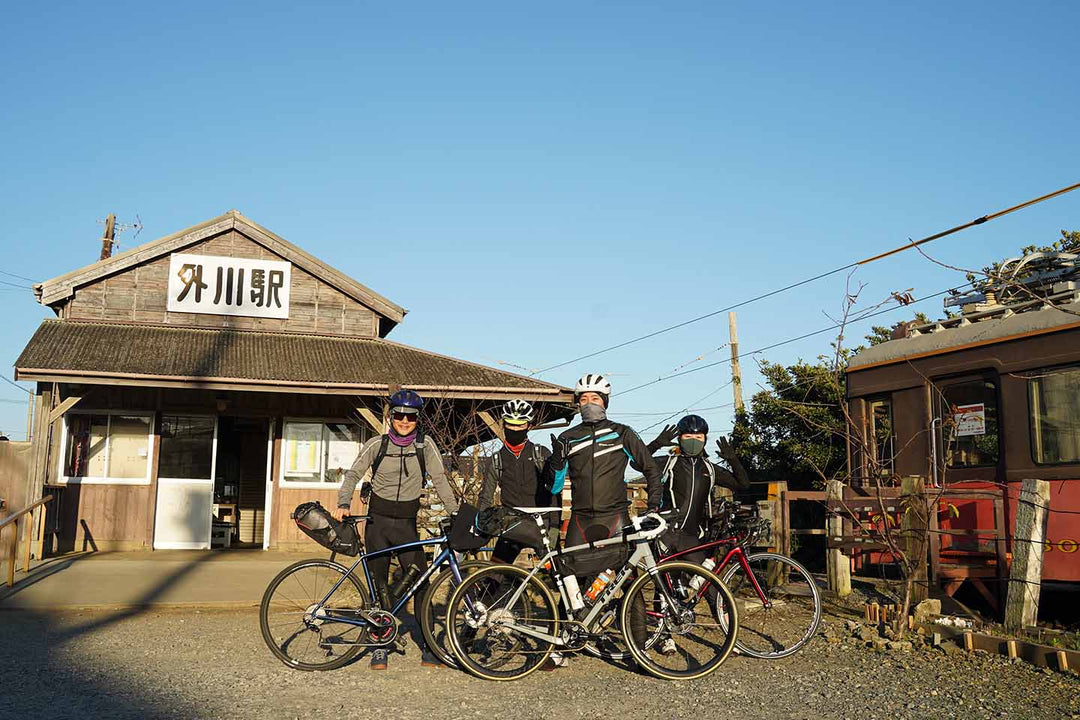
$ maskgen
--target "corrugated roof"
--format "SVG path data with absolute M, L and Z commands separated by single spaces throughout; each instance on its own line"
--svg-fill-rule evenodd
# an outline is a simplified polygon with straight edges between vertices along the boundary
M 211 329 L 55 320 L 44 320 L 16 362 L 18 376 L 30 379 L 61 375 L 84 378 L 137 378 L 176 382 L 254 383 L 287 386 L 325 386 L 330 391 L 382 391 L 390 384 L 419 389 L 488 392 L 541 397 L 553 401 L 573 399 L 571 389 L 380 339 L 342 337 L 220 329 Z

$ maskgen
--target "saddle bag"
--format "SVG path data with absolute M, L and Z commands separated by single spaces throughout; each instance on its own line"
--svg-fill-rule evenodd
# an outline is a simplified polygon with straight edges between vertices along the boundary
M 486 544 L 490 536 L 480 533 L 475 524 L 477 516 L 477 508 L 467 503 L 460 503 L 458 512 L 453 518 L 448 535 L 448 545 L 453 551 L 462 552 L 477 550 Z
M 358 555 L 361 551 L 361 543 L 354 525 L 342 523 L 336 519 L 317 501 L 300 504 L 291 514 L 291 517 L 302 532 L 320 545 L 336 553 L 352 556 Z
M 543 542 L 543 529 L 537 525 L 532 515 L 518 511 L 508 507 L 494 506 L 478 512 L 475 524 L 479 532 L 489 537 L 497 537 L 511 541 L 532 549 L 541 555 L 546 552 Z

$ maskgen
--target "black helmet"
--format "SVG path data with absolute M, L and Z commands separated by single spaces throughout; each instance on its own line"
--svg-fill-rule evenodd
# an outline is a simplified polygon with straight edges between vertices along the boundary
M 677 427 L 679 434 L 708 434 L 709 430 L 707 422 L 701 417 L 697 415 L 692 414 L 686 416 L 679 420 Z

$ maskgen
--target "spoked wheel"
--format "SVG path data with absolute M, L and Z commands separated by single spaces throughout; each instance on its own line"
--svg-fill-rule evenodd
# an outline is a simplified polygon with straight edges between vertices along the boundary
M 803 566 L 794 560 L 780 554 L 764 552 L 748 555 L 747 562 L 757 582 L 757 589 L 739 562 L 734 562 L 724 571 L 723 581 L 734 597 L 739 610 L 739 634 L 736 646 L 739 651 L 756 658 L 775 659 L 788 656 L 796 652 L 814 636 L 820 622 L 822 610 L 820 592 L 815 582 Z
M 364 641 L 365 629 L 354 625 L 338 621 L 334 617 L 358 617 L 367 606 L 367 594 L 362 583 L 343 566 L 327 560 L 303 560 L 287 567 L 273 579 L 265 592 L 260 605 L 260 625 L 263 638 L 273 654 L 290 667 L 304 671 L 329 670 L 340 667 L 352 660 L 363 648 L 355 644 Z M 326 596 L 344 575 L 344 580 L 331 596 Z
M 446 617 L 446 625 L 450 646 L 460 665 L 476 676 L 491 680 L 511 680 L 523 677 L 538 669 L 548 658 L 553 648 L 552 643 L 517 630 L 514 624 L 552 635 L 558 635 L 558 607 L 552 593 L 538 577 L 530 577 L 526 570 L 511 565 L 493 565 L 475 572 L 462 582 L 451 596 Z
M 429 581 L 429 586 L 420 600 L 416 614 L 426 644 L 429 650 L 436 655 L 443 664 L 457 668 L 457 661 L 450 650 L 449 641 L 447 636 L 446 617 L 450 597 L 455 587 L 452 571 L 448 568 L 437 575 L 433 580 Z M 458 564 L 461 577 L 466 578 L 480 568 L 488 567 L 490 563 L 476 560 L 463 562 Z
M 643 574 L 628 588 L 621 612 L 621 621 L 631 654 L 645 670 L 663 679 L 682 680 L 700 678 L 714 671 L 727 659 L 735 644 L 738 623 L 736 606 L 733 598 L 716 575 L 696 564 L 683 562 L 666 562 L 656 568 L 655 572 Z M 717 621 L 713 607 L 725 618 L 724 624 Z

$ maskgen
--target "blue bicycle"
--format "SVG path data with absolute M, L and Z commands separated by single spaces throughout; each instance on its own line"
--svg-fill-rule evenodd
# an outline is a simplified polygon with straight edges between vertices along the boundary
M 359 555 L 350 568 L 332 559 L 311 559 L 299 561 L 283 569 L 266 588 L 260 607 L 260 624 L 263 638 L 274 655 L 291 668 L 308 671 L 336 669 L 350 662 L 365 648 L 388 646 L 396 642 L 403 646 L 406 638 L 400 634 L 398 614 L 426 582 L 438 573 L 414 605 L 414 613 L 429 649 L 445 664 L 455 665 L 455 660 L 444 644 L 445 600 L 462 579 L 487 563 L 475 560 L 462 562 L 448 544 L 446 520 L 442 535 Z M 387 608 L 381 606 L 368 566 L 370 559 L 434 545 L 435 559 Z M 369 520 L 371 516 L 347 516 L 345 522 L 353 524 Z M 359 567 L 363 568 L 362 579 L 356 572 Z

